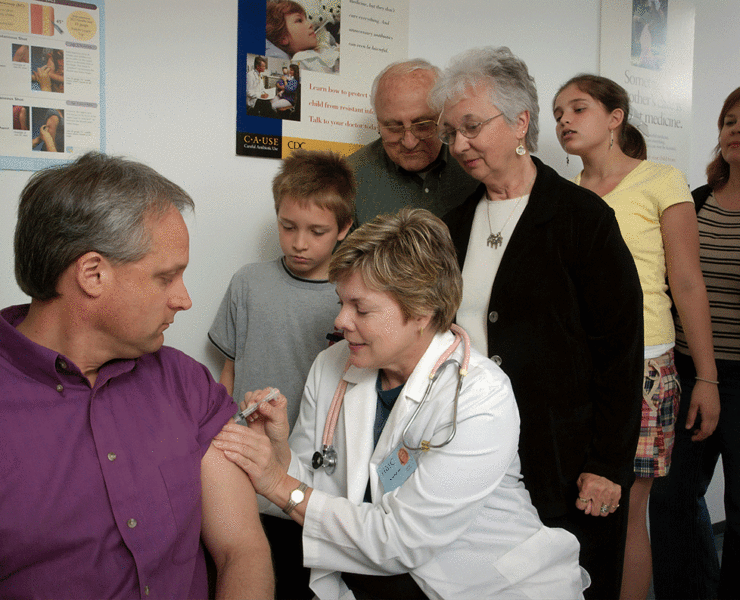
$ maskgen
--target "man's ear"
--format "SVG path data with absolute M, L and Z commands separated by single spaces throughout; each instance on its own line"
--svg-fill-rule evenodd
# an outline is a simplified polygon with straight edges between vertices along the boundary
M 102 255 L 97 252 L 92 251 L 84 254 L 75 261 L 74 273 L 77 284 L 84 293 L 91 297 L 99 297 L 110 279 L 110 263 Z

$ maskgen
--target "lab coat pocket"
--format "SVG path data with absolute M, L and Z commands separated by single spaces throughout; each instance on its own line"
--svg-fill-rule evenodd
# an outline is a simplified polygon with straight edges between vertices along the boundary
M 563 529 L 543 527 L 533 535 L 495 561 L 494 566 L 501 575 L 516 589 L 532 599 L 581 598 L 585 582 L 582 577 L 581 570 L 578 565 L 579 545 L 575 537 Z

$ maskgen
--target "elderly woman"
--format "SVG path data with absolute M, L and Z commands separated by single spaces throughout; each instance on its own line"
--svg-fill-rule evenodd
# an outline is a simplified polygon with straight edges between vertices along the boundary
M 594 581 L 585 596 L 602 599 L 619 597 L 626 522 L 626 499 L 634 476 L 632 466 L 640 424 L 642 368 L 642 294 L 634 262 L 621 236 L 613 211 L 598 196 L 563 179 L 529 153 L 537 149 L 539 111 L 535 86 L 525 64 L 506 48 L 471 49 L 454 59 L 430 94 L 430 106 L 441 112 L 439 135 L 466 171 L 482 183 L 475 193 L 445 217 L 463 269 L 463 297 L 456 321 L 468 330 L 474 347 L 498 363 L 511 380 L 521 416 L 520 453 L 525 484 L 545 525 L 568 528 L 581 542 L 581 563 Z
M 418 209 L 380 217 L 356 230 L 339 248 L 330 264 L 330 279 L 336 282 L 341 309 L 335 323 L 346 339 L 318 355 L 309 375 L 298 421 L 288 444 L 284 398 L 261 404 L 248 427 L 229 423 L 213 443 L 248 473 L 259 493 L 303 526 L 304 563 L 312 569 L 311 586 L 319 598 L 581 598 L 585 576 L 577 565 L 578 543 L 566 530 L 543 527 L 521 481 L 517 451 L 519 419 L 509 381 L 496 365 L 468 346 L 465 333 L 451 323 L 460 300 L 462 281 L 449 233 L 442 222 L 427 211 Z M 264 391 L 247 396 L 244 406 L 265 397 Z M 335 406 L 332 397 L 345 402 Z

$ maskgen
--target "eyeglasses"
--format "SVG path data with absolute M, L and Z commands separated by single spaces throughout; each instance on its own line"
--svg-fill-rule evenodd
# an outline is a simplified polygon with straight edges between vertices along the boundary
M 470 122 L 464 123 L 460 128 L 449 128 L 438 130 L 438 137 L 444 144 L 449 145 L 455 142 L 457 132 L 460 132 L 465 138 L 472 139 L 478 136 L 483 126 L 498 117 L 504 114 L 500 113 L 482 122 Z
M 381 136 L 386 143 L 396 143 L 402 140 L 406 131 L 410 131 L 413 136 L 419 140 L 427 139 L 435 135 L 437 128 L 437 123 L 432 119 L 423 121 L 412 123 L 410 127 L 406 127 L 402 125 L 389 125 L 379 124 Z

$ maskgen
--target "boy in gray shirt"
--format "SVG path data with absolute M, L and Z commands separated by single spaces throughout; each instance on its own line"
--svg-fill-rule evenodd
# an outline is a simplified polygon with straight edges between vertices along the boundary
M 285 159 L 272 183 L 280 245 L 284 256 L 274 261 L 244 265 L 233 277 L 208 335 L 210 340 L 227 357 L 219 380 L 239 404 L 246 392 L 269 387 L 277 387 L 288 400 L 288 413 L 291 430 L 295 424 L 307 375 L 317 354 L 328 346 L 327 335 L 334 331 L 334 321 L 339 311 L 334 285 L 328 282 L 328 267 L 335 245 L 345 238 L 351 226 L 356 188 L 354 175 L 344 159 L 331 153 L 298 151 Z M 310 570 L 303 567 L 301 527 L 292 520 L 262 515 L 263 525 L 275 559 L 276 599 L 310 599 L 314 596 L 308 586 Z
M 210 340 L 226 357 L 220 380 L 238 404 L 246 392 L 276 386 L 287 399 L 291 430 L 297 418 L 305 380 L 316 355 L 328 345 L 327 334 L 331 334 L 338 309 L 334 285 L 328 282 L 328 265 L 336 244 L 345 238 L 351 225 L 354 211 L 355 182 L 353 174 L 344 159 L 332 153 L 297 151 L 284 160 L 272 186 L 276 212 L 280 245 L 284 256 L 274 261 L 248 264 L 235 273 L 208 334 Z

